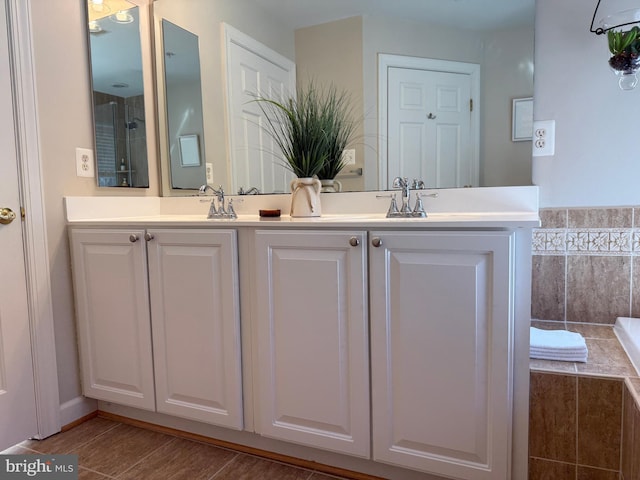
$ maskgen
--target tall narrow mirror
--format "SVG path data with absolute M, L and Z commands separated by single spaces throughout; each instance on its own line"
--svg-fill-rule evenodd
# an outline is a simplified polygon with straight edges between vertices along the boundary
M 206 175 L 204 133 L 198 36 L 164 19 L 161 21 L 162 29 L 166 117 L 167 124 L 168 154 L 171 167 L 171 189 L 196 189 L 205 182 Z
M 88 0 L 87 13 L 89 36 L 94 115 L 96 167 L 98 185 L 106 187 L 149 187 L 146 123 L 145 118 L 139 7 L 125 0 Z

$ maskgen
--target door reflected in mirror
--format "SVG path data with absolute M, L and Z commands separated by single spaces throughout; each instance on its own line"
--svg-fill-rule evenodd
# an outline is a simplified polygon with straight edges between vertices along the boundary
M 126 0 L 88 0 L 87 16 L 89 36 L 93 103 L 97 182 L 100 187 L 149 187 L 146 126 L 144 100 L 139 8 Z
M 358 117 L 362 119 L 361 143 L 354 146 L 353 162 L 337 176 L 345 191 L 389 189 L 388 179 L 398 175 L 419 176 L 427 184 L 435 187 L 531 185 L 531 142 L 512 142 L 512 100 L 533 96 L 533 62 L 534 0 L 486 0 L 482 2 L 420 2 L 405 0 L 384 3 L 304 0 L 212 0 L 196 2 L 185 0 L 154 0 L 153 7 L 156 27 L 171 21 L 196 36 L 202 49 L 200 60 L 203 130 L 200 140 L 207 150 L 202 152 L 203 164 L 211 165 L 212 179 L 203 172 L 191 188 L 206 182 L 235 192 L 238 162 L 245 159 L 235 148 L 231 133 L 235 116 L 228 84 L 229 54 L 223 29 L 228 25 L 294 63 L 297 85 L 302 86 L 311 79 L 320 85 L 334 84 L 339 90 L 347 90 L 357 103 Z M 472 98 L 446 88 L 428 105 L 426 92 L 415 104 L 425 104 L 419 128 L 414 123 L 388 126 L 391 105 L 383 110 L 384 92 L 379 91 L 382 73 L 378 69 L 382 55 L 478 66 L 478 82 L 471 87 Z M 164 195 L 186 193 L 173 180 L 178 161 L 162 149 L 162 144 L 175 141 L 168 139 L 161 142 L 161 165 Z M 460 133 L 444 118 L 454 106 L 460 117 L 470 116 L 471 142 L 457 142 Z M 165 52 L 156 51 L 156 64 L 166 61 Z M 418 157 L 422 158 L 410 168 L 400 168 Z M 252 87 L 251 81 L 245 77 L 243 86 Z M 161 88 L 158 97 L 161 102 L 166 98 Z M 161 124 L 163 112 L 167 106 L 159 107 Z M 263 145 L 249 138 L 247 144 Z M 162 38 L 156 31 L 156 45 Z M 470 172 L 467 176 L 461 174 L 463 168 Z M 167 105 L 172 95 L 167 91 Z M 403 159 L 398 151 L 407 153 Z

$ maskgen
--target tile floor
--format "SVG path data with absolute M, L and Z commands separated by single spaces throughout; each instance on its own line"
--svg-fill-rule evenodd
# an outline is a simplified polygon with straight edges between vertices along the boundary
M 57 434 L 42 441 L 28 440 L 3 452 L 5 454 L 79 454 L 79 480 L 104 480 L 108 479 L 129 480 L 256 480 L 335 480 L 340 478 L 205 444 L 116 422 L 105 418 L 96 417 L 65 432 Z

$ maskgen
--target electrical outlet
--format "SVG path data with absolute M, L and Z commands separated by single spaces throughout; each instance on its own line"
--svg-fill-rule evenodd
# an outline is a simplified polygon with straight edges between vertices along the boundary
M 212 163 L 208 162 L 205 163 L 206 175 L 206 182 L 209 186 L 213 184 L 213 168 Z
M 533 156 L 553 156 L 555 153 L 555 120 L 549 120 L 545 121 L 533 121 Z
M 345 165 L 352 165 L 356 164 L 356 160 L 355 149 L 345 149 L 342 154 L 342 158 Z
M 93 150 L 89 149 L 81 148 L 76 148 L 76 172 L 78 177 L 95 177 L 94 157 Z

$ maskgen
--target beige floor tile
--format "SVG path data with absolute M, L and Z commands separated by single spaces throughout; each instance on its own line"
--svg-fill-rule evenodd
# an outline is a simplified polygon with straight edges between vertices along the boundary
M 97 417 L 83 423 L 68 431 L 59 433 L 43 440 L 30 440 L 21 444 L 24 447 L 43 453 L 62 454 L 69 453 L 102 434 L 119 425 L 117 422 Z
M 118 477 L 119 480 L 206 480 L 213 476 L 238 455 L 231 451 L 192 441 L 177 438 L 158 449 L 142 461 Z
M 157 449 L 171 441 L 174 437 L 128 425 L 121 424 L 71 452 L 79 454 L 79 465 L 99 473 L 110 476 L 116 476 L 123 473 Z
M 215 475 L 214 480 L 254 480 L 258 479 L 263 480 L 309 480 L 312 474 L 310 471 L 246 455 L 240 455 L 231 462 L 219 473 Z

